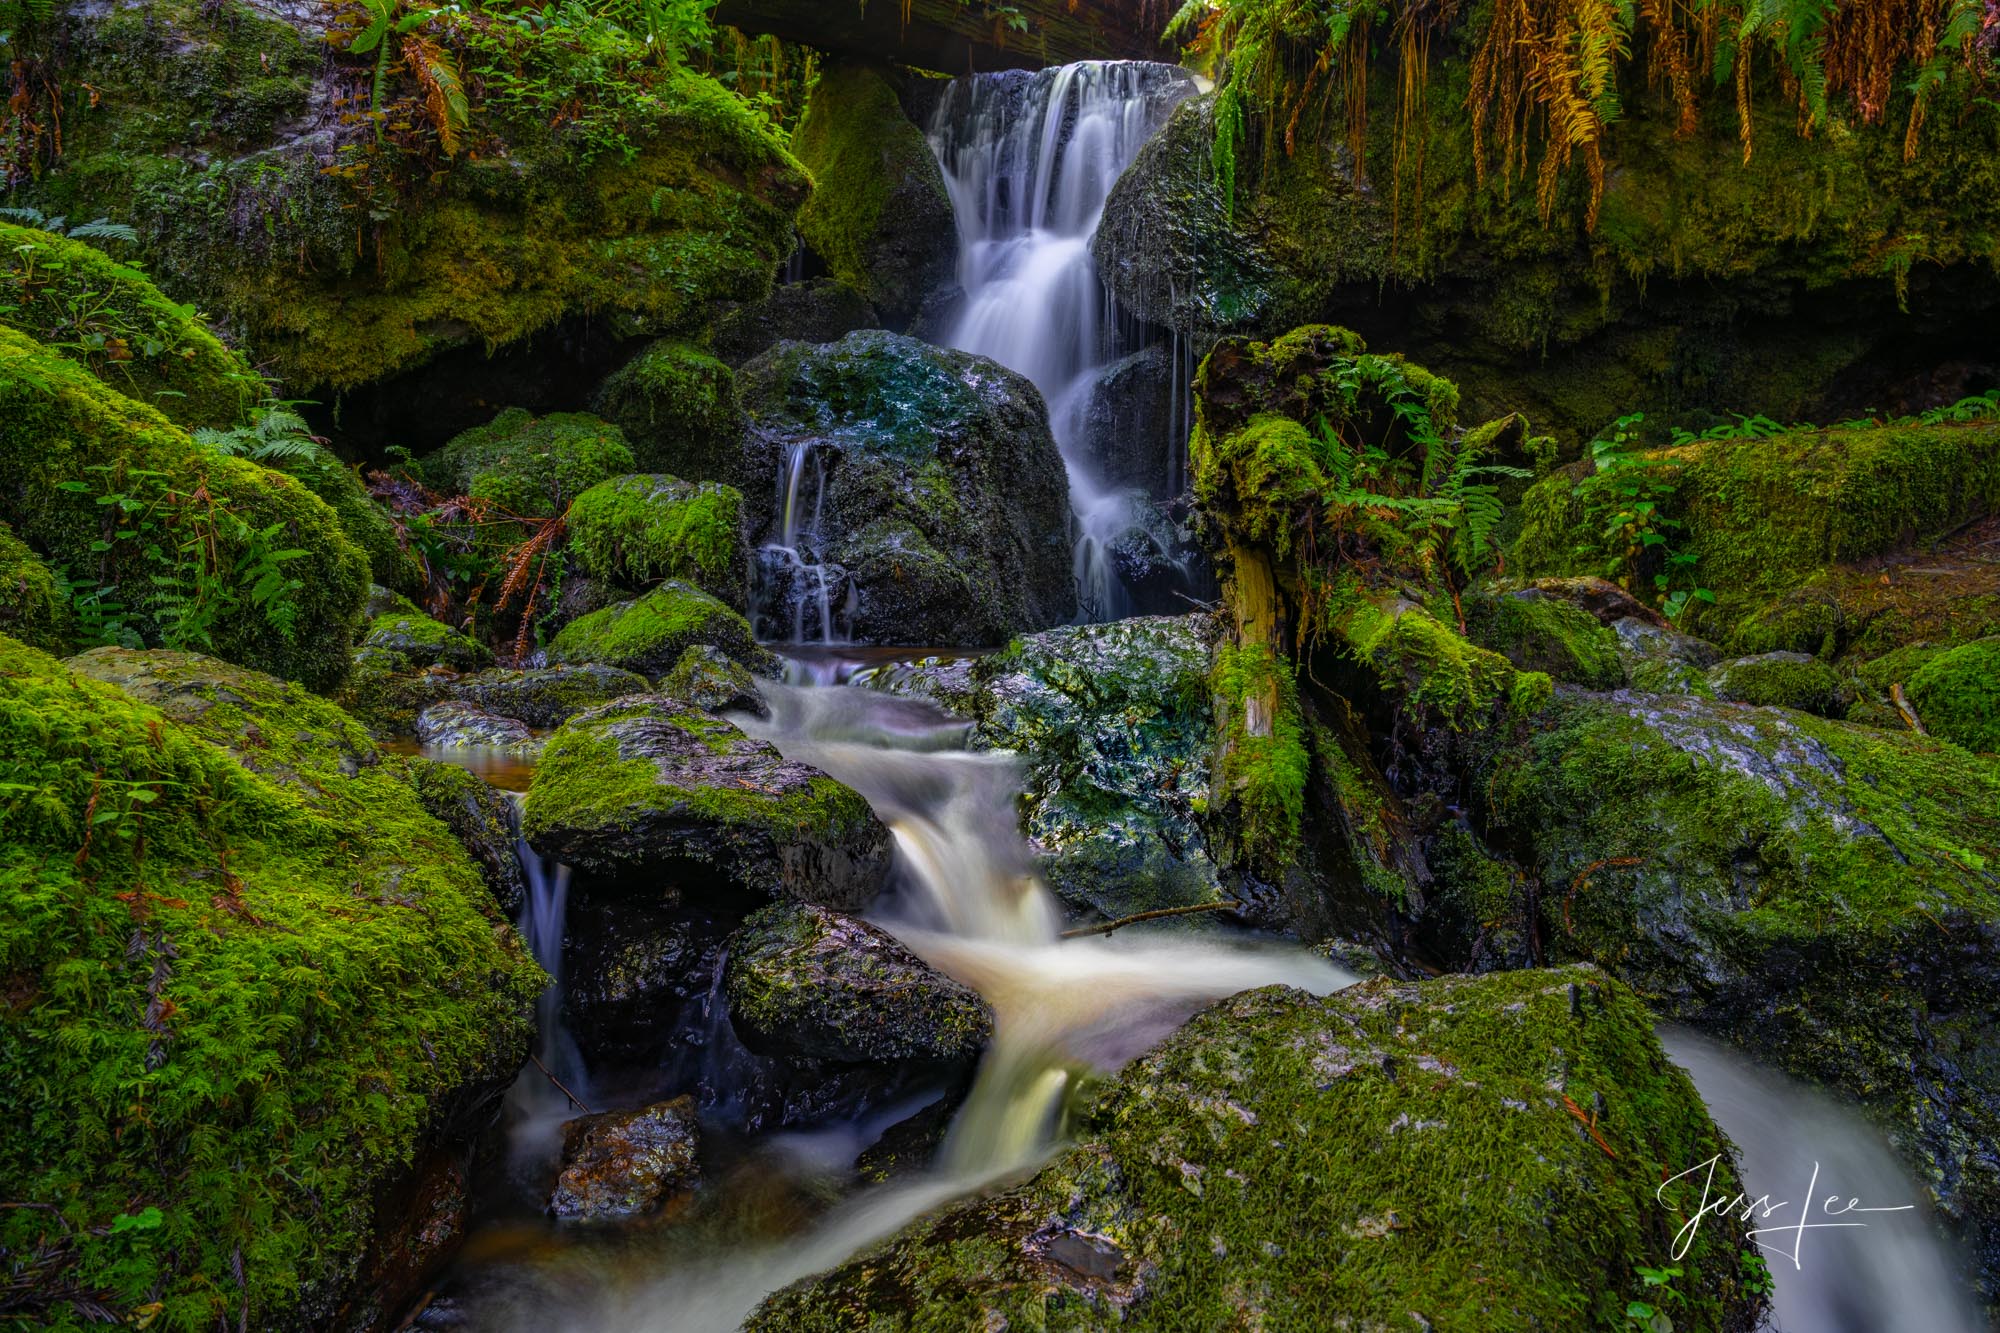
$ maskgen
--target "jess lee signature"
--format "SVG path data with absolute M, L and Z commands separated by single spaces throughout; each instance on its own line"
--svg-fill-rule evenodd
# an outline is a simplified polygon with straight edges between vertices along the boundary
M 1866 1207 L 1856 1198 L 1843 1198 L 1837 1193 L 1815 1200 L 1820 1172 L 1817 1160 L 1795 1220 L 1781 1225 L 1747 1228 L 1744 1235 L 1766 1251 L 1788 1257 L 1798 1270 L 1805 1232 L 1812 1230 L 1865 1228 L 1870 1224 L 1855 1215 L 1912 1211 L 1915 1204 Z M 1699 1207 L 1676 1234 L 1673 1258 L 1684 1258 L 1705 1218 L 1734 1214 L 1741 1222 L 1768 1221 L 1794 1207 L 1790 1201 L 1773 1201 L 1768 1194 L 1752 1199 L 1743 1194 L 1713 1196 L 1713 1178 L 1720 1159 L 1719 1154 L 1661 1183 L 1655 1198 L 1665 1206 L 1668 1187 L 1701 1173 L 1702 1193 Z M 1779 1238 L 1770 1243 L 1760 1238 L 1767 1235 Z M 1816 1217 L 1843 1220 L 1812 1220 Z

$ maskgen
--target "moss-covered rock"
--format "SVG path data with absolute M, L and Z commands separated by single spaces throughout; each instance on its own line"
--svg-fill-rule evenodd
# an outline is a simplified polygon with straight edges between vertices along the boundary
M 593 312 L 626 328 L 663 334 L 698 330 L 717 304 L 759 298 L 792 245 L 792 220 L 809 180 L 760 113 L 687 62 L 654 61 L 642 41 L 605 22 L 579 42 L 574 29 L 487 25 L 471 13 L 433 16 L 421 31 L 463 72 L 472 124 L 456 156 L 440 151 L 416 76 L 395 65 L 389 84 L 390 143 L 378 145 L 365 102 L 348 124 L 323 109 L 369 82 L 374 54 L 351 55 L 324 8 L 122 0 L 103 10 L 64 5 L 50 47 L 65 87 L 93 89 L 64 110 L 63 153 L 29 191 L 42 208 L 80 218 L 111 214 L 140 228 L 143 253 L 165 286 L 229 321 L 296 391 L 342 390 L 414 368 L 446 350 L 507 347 L 569 315 Z
M 787 898 L 853 910 L 864 906 L 881 886 L 889 856 L 889 835 L 860 795 L 807 765 L 788 762 L 768 743 L 751 739 L 726 722 L 661 696 L 632 696 L 580 714 L 564 724 L 548 742 L 526 801 L 523 832 L 539 852 L 587 870 L 614 873 L 667 863 L 706 868 L 704 877 L 752 899 Z
M 0 770 L 10 794 L 0 815 L 0 967 L 12 998 L 0 1018 L 1 1174 L 11 1201 L 48 1205 L 0 1215 L 0 1246 L 44 1264 L 17 1312 L 44 1326 L 81 1327 L 100 1311 L 177 1326 L 335 1327 L 361 1306 L 392 1306 L 415 1291 L 389 1288 L 370 1246 L 389 1201 L 428 1155 L 482 1122 L 526 1054 L 541 972 L 496 917 L 478 871 L 447 830 L 426 813 L 402 765 L 379 756 L 349 720 L 294 686 L 188 655 L 156 654 L 143 674 L 117 668 L 165 711 L 10 642 L 0 644 Z
M 503 516 L 544 517 L 562 514 L 576 498 L 601 482 L 632 471 L 635 460 L 620 429 L 599 418 L 581 413 L 558 413 L 538 418 L 521 408 L 509 408 L 486 425 L 463 432 L 422 462 L 424 478 L 437 490 L 488 502 Z
M 400 670 L 410 671 L 432 666 L 444 666 L 460 671 L 473 671 L 493 664 L 493 652 L 482 643 L 427 616 L 400 594 L 377 595 L 371 604 L 371 613 L 364 627 L 359 656 L 391 655 L 398 660 Z
M 43 651 L 60 652 L 66 651 L 74 622 L 69 597 L 55 573 L 4 525 L 0 522 L 0 633 Z
M 659 693 L 707 712 L 744 711 L 761 714 L 765 711 L 756 679 L 747 668 L 717 649 L 704 644 L 688 648 L 676 666 L 659 681 Z
M 406 761 L 411 783 L 427 812 L 448 828 L 478 865 L 497 906 L 509 920 L 517 919 L 526 903 L 527 886 L 518 851 L 518 809 L 512 798 L 463 766 L 441 760 L 412 757 Z
M 0 326 L 0 520 L 73 580 L 114 587 L 136 633 L 157 642 L 169 631 L 226 659 L 326 689 L 342 679 L 369 583 L 367 558 L 344 533 L 336 514 L 297 480 L 243 459 L 218 456 L 200 447 L 157 411 L 115 392 L 80 366 Z M 259 603 L 256 584 L 272 563 L 298 586 Z M 118 506 L 99 502 L 106 494 L 128 497 Z
M 792 149 L 814 177 L 814 189 L 798 217 L 798 230 L 808 246 L 825 261 L 836 279 L 860 293 L 893 328 L 906 329 L 927 299 L 951 280 L 958 255 L 954 212 L 941 169 L 921 129 L 908 119 L 888 75 L 876 68 L 842 62 L 822 70 L 805 113 L 793 137 Z
M 626 695 L 646 692 L 649 687 L 645 676 L 611 667 L 590 664 L 518 670 L 492 669 L 451 683 L 451 695 L 501 716 L 517 718 L 537 729 L 553 729 L 577 713 Z
M 769 655 L 757 646 L 743 617 L 721 601 L 685 583 L 670 579 L 635 600 L 622 602 L 574 621 L 560 632 L 547 650 L 550 663 L 571 665 L 600 664 L 658 679 L 669 672 L 691 646 L 713 646 L 737 661 L 763 668 L 769 665 Z
M 742 441 L 745 425 L 732 369 L 714 356 L 688 343 L 665 340 L 654 342 L 606 379 L 593 400 L 593 410 L 623 430 L 639 467 L 704 481 L 726 481 L 741 485 Z
M 511 754 L 531 756 L 540 752 L 540 743 L 526 724 L 518 719 L 493 714 L 468 703 L 452 700 L 428 706 L 415 720 L 415 737 L 424 746 L 442 749 L 466 748 L 504 751 Z
M 2000 771 L 1950 744 L 1772 709 L 1745 709 L 1692 698 L 1622 694 L 1563 700 L 1520 740 L 1495 734 L 1471 778 L 1486 839 L 1540 884 L 1538 937 L 1570 955 L 1594 959 L 1638 985 L 1660 1012 L 1696 1022 L 1794 1074 L 1846 1091 L 1882 1126 L 1971 1244 L 1989 1292 L 2000 1272 L 2000 1174 L 1985 1147 L 2000 1130 L 2000 1069 L 1991 1052 L 2000 980 Z
M 585 576 L 638 589 L 665 579 L 685 580 L 741 611 L 747 607 L 750 558 L 743 530 L 742 497 L 734 488 L 714 482 L 694 483 L 661 474 L 625 476 L 598 484 L 577 497 L 568 510 L 569 551 Z
M 1521 670 L 1539 672 L 1563 682 L 1598 690 L 1617 689 L 1626 683 L 1626 671 L 1619 657 L 1617 636 L 1595 616 L 1578 605 L 1536 587 L 1497 590 L 1465 599 L 1467 637 L 1478 646 L 1500 653 Z
M 1783 707 L 1831 718 L 1845 718 L 1857 695 L 1853 686 L 1839 671 L 1816 659 L 1797 653 L 1775 652 L 1730 660 L 1709 669 L 1707 680 L 1715 698 L 1744 704 Z
M 1076 593 L 1067 529 L 1067 480 L 1040 395 L 1028 381 L 990 361 L 884 332 L 858 332 L 826 347 L 784 342 L 742 369 L 738 380 L 753 426 L 745 465 L 765 482 L 742 484 L 753 527 L 780 543 L 788 536 L 803 549 L 804 567 L 785 559 L 766 568 L 775 590 L 763 630 L 772 639 L 792 638 L 801 610 L 817 623 L 823 571 L 836 631 L 864 643 L 983 645 L 1071 619 Z M 794 465 L 801 471 L 791 532 L 775 498 Z
M 752 1048 L 797 1060 L 894 1065 L 899 1062 L 970 1063 L 992 1037 L 993 1016 L 987 1005 L 972 990 L 932 969 L 887 932 L 849 915 L 799 903 L 779 903 L 755 912 L 731 939 L 723 982 L 732 1024 Z
M 1338 621 L 1338 631 L 1360 661 L 1373 670 L 1381 687 L 1402 706 L 1457 732 L 1475 729 L 1501 713 L 1530 714 L 1548 701 L 1553 684 L 1545 673 L 1518 670 L 1507 657 L 1473 645 L 1419 605 L 1397 598 L 1369 598 L 1355 602 Z
M 1647 693 L 1692 695 L 1703 698 L 1715 697 L 1707 673 L 1723 656 L 1714 644 L 1648 619 L 1628 616 L 1615 621 L 1611 627 L 1618 642 L 1618 652 L 1632 688 Z
M 882 327 L 879 316 L 860 293 L 833 278 L 818 278 L 777 286 L 767 299 L 739 306 L 718 317 L 713 330 L 714 353 L 728 366 L 741 366 L 784 340 L 819 344 L 835 342 L 852 332 Z M 621 420 L 630 434 L 634 432 L 631 423 Z
M 1680 1267 L 1675 1325 L 1739 1333 L 1757 1322 L 1736 1238 L 1708 1228 L 1675 1260 L 1673 1206 L 1692 1208 L 1700 1190 L 1656 1200 L 1663 1177 L 1719 1158 L 1717 1184 L 1729 1171 L 1729 1149 L 1685 1075 L 1661 1053 L 1643 1005 L 1591 967 L 1399 984 L 1379 979 L 1320 1000 L 1282 987 L 1249 992 L 1209 1009 L 1102 1088 L 1082 1111 L 1075 1143 L 1024 1184 L 949 1208 L 826 1274 L 769 1298 L 748 1325 L 759 1332 L 954 1328 L 999 1320 L 1016 1327 L 1164 1329 L 1384 1327 L 1423 1325 L 1442 1330 L 1619 1329 L 1642 1289 L 1637 1267 Z
M 1716 594 L 1718 604 L 1701 608 L 1692 623 L 1713 637 L 1725 634 L 1750 611 L 1832 566 L 1901 549 L 2000 510 L 2000 424 L 1973 423 L 1828 430 L 1799 429 L 1760 439 L 1705 440 L 1651 453 L 1618 484 L 1652 487 L 1664 523 L 1674 524 L 1673 540 L 1697 558 L 1692 580 Z M 1509 566 L 1520 573 L 1598 573 L 1621 564 L 1626 552 L 1602 522 L 1603 506 L 1618 504 L 1617 487 L 1597 487 L 1560 470 L 1536 484 L 1523 501 L 1523 523 Z
M 1988 754 L 2000 753 L 2000 637 L 1990 637 L 1944 651 L 1930 658 L 1909 677 L 1909 696 L 1926 728 L 1969 749 Z
M 140 270 L 78 240 L 0 221 L 0 322 L 77 361 L 127 397 L 151 405 L 178 426 L 227 428 L 234 425 L 264 392 L 264 382 L 239 354 L 224 346 L 189 307 L 167 299 Z

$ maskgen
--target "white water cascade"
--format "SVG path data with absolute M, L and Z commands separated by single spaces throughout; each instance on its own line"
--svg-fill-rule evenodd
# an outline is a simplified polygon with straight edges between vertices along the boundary
M 952 347 L 990 357 L 1030 379 L 1044 395 L 1069 476 L 1078 592 L 1084 620 L 1116 620 L 1131 608 L 1111 561 L 1110 544 L 1131 528 L 1144 497 L 1103 487 L 1081 450 L 1082 422 L 1097 375 L 1121 354 L 1112 306 L 1096 275 L 1090 248 L 1113 186 L 1177 104 L 1197 92 L 1193 77 L 1175 66 L 1126 62 L 1079 64 L 1046 71 L 976 76 L 953 81 L 936 109 L 928 137 L 943 168 L 958 223 L 963 310 L 945 341 Z
M 532 1172 L 552 1150 L 563 1122 L 582 1112 L 570 1098 L 589 1095 L 584 1060 L 562 1017 L 562 955 L 566 928 L 570 867 L 544 859 L 523 839 L 517 839 L 516 853 L 528 887 L 518 928 L 531 953 L 551 979 L 537 999 L 534 1059 L 516 1080 L 507 1097 L 510 1154 L 515 1172 Z M 513 816 L 518 834 L 520 799 L 516 796 Z

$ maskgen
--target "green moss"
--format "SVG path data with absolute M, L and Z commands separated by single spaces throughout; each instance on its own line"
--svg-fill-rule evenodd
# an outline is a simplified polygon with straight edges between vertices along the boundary
M 756 645 L 746 620 L 722 602 L 689 584 L 669 580 L 639 598 L 586 615 L 562 629 L 548 649 L 551 664 L 602 663 L 657 679 L 670 671 L 689 647 L 706 643 L 747 664 L 764 665 L 765 655 Z
M 749 556 L 743 533 L 742 497 L 734 488 L 713 483 L 692 484 L 664 475 L 634 475 L 603 482 L 578 496 L 569 510 L 570 551 L 584 575 L 631 587 L 642 587 L 662 579 L 683 579 L 739 607 L 746 602 Z
M 822 71 L 791 147 L 814 178 L 814 189 L 798 216 L 799 234 L 839 279 L 898 322 L 908 319 L 948 271 L 953 245 L 951 206 L 941 168 L 922 131 L 906 117 L 894 88 L 876 69 L 836 63 Z
M 466 430 L 422 462 L 424 477 L 435 489 L 488 502 L 500 514 L 532 519 L 562 514 L 573 500 L 598 483 L 633 470 L 632 453 L 618 427 L 588 414 L 557 413 L 537 418 L 520 408 L 509 408 L 487 425 Z
M 207 497 L 157 508 L 163 546 L 212 539 L 218 565 L 234 572 L 253 548 L 207 512 L 225 510 L 249 530 L 272 533 L 271 548 L 302 551 L 284 570 L 303 585 L 286 602 L 295 612 L 290 628 L 281 627 L 244 595 L 210 629 L 216 656 L 327 689 L 344 677 L 367 588 L 368 561 L 346 536 L 335 513 L 293 478 L 239 458 L 218 457 L 200 448 L 158 412 L 119 394 L 77 366 L 9 329 L 0 328 L 0 518 L 13 523 L 20 536 L 73 579 L 115 585 L 145 634 L 157 635 L 156 613 L 163 600 L 178 593 L 135 541 L 115 541 L 115 510 L 97 501 L 107 491 Z M 110 541 L 109 553 L 92 549 Z
M 1643 475 L 1663 488 L 1661 513 L 1680 525 L 1675 541 L 1697 557 L 1693 581 L 1718 595 L 1719 606 L 1702 611 L 1698 627 L 1714 638 L 1776 594 L 1806 582 L 1827 566 L 1888 552 L 2000 509 L 2000 424 L 1946 425 L 1848 430 L 1797 430 L 1762 439 L 1704 441 L 1647 455 Z M 1520 573 L 1603 573 L 1607 567 L 1622 567 L 1624 551 L 1610 547 L 1602 526 L 1586 516 L 1569 473 L 1559 472 L 1536 484 L 1523 501 L 1524 523 L 1509 566 Z
M 1931 657 L 1909 677 L 1909 698 L 1924 724 L 1933 732 L 1973 750 L 1989 754 L 2000 753 L 2000 637 L 1991 637 L 1944 651 Z
M 605 380 L 592 404 L 594 410 L 618 426 L 630 442 L 638 467 L 700 480 L 741 481 L 744 416 L 737 397 L 734 372 L 718 359 L 690 344 L 664 340 L 655 342 Z
M 193 308 L 168 300 L 143 273 L 82 242 L 0 221 L 0 321 L 76 361 L 127 396 L 155 407 L 179 426 L 229 427 L 239 422 L 247 406 L 263 395 L 264 384 L 240 355 L 225 347 L 203 324 Z
M 344 532 L 367 556 L 374 583 L 410 595 L 421 593 L 424 583 L 423 570 L 413 555 L 402 547 L 387 511 L 373 500 L 352 466 L 344 463 L 324 447 L 315 445 L 306 455 L 273 460 L 272 467 L 298 479 L 334 511 Z
M 1340 618 L 1339 632 L 1358 659 L 1373 669 L 1381 687 L 1404 705 L 1436 719 L 1450 729 L 1462 731 L 1480 728 L 1498 712 L 1533 713 L 1549 701 L 1553 685 L 1547 674 L 1517 670 L 1505 656 L 1474 646 L 1418 605 L 1396 600 L 1360 599 Z
M 20 541 L 4 523 L 0 523 L 0 633 L 43 651 L 58 652 L 65 651 L 73 627 L 70 601 L 54 572 Z
M 1219 723 L 1213 799 L 1230 805 L 1243 852 L 1258 866 L 1274 873 L 1296 861 L 1300 842 L 1305 790 L 1310 764 L 1292 668 L 1264 645 L 1219 646 L 1209 680 Z
M 1598 690 L 1620 688 L 1625 682 L 1625 669 L 1618 656 L 1616 635 L 1585 610 L 1560 598 L 1541 594 L 1497 592 L 1465 599 L 1467 636 L 1480 647 L 1500 652 L 1519 669 L 1544 673 L 1558 680 Z
M 1832 718 L 1845 718 L 1857 695 L 1847 678 L 1824 662 L 1790 653 L 1772 653 L 1730 661 L 1710 670 L 1707 677 L 1715 697 L 1744 704 L 1785 707 Z
M 382 760 L 334 709 L 283 683 L 240 673 L 203 688 L 187 680 L 172 686 L 164 713 L 10 642 L 0 641 L 0 774 L 8 794 L 0 804 L 0 966 L 10 1000 L 0 1015 L 0 1170 L 13 1200 L 50 1206 L 0 1214 L 0 1246 L 48 1259 L 26 1314 L 59 1328 L 87 1321 L 62 1292 L 91 1291 L 123 1318 L 159 1301 L 158 1327 L 193 1330 L 225 1322 L 275 1328 L 323 1322 L 348 1299 L 376 1225 L 376 1202 L 448 1126 L 450 1108 L 501 1089 L 526 1049 L 541 972 L 494 916 L 478 871 L 442 826 L 425 813 L 398 764 Z M 157 1226 L 120 1227 L 118 1217 L 157 1218 Z M 198 681 L 201 659 L 178 658 Z
M 399 669 L 409 671 L 440 665 L 468 672 L 492 665 L 493 653 L 484 644 L 427 616 L 400 594 L 379 598 L 364 628 L 359 656 L 392 653 L 399 661 Z
M 748 1325 L 760 1333 L 955 1329 L 990 1324 L 1051 1330 L 1323 1329 L 1409 1327 L 1510 1332 L 1631 1328 L 1624 1309 L 1642 1293 L 1637 1267 L 1680 1267 L 1675 1326 L 1738 1333 L 1756 1323 L 1737 1236 L 1705 1226 L 1682 1259 L 1671 1259 L 1679 1218 L 1701 1195 L 1660 1181 L 1721 1156 L 1714 1187 L 1734 1193 L 1725 1142 L 1686 1075 L 1661 1053 L 1645 1006 L 1593 967 L 1399 984 L 1379 979 L 1323 999 L 1272 986 L 1215 1005 L 1098 1090 L 1080 1114 L 1075 1143 L 1024 1184 L 949 1208 L 827 1274 L 768 1299 Z

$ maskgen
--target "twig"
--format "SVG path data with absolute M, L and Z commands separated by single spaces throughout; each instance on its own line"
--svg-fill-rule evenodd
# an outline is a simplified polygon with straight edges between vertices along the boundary
M 1611 1158 L 1617 1160 L 1617 1155 L 1597 1129 L 1595 1112 L 1587 1116 L 1573 1099 L 1565 1094 L 1562 1098 L 1566 1111 L 1582 1124 L 1593 1141 Z
M 538 1057 L 531 1052 L 529 1056 L 530 1060 L 571 1103 L 586 1114 L 593 1114 L 590 1108 L 584 1103 L 559 1080 Z
M 1891 685 L 1891 696 L 1895 706 L 1910 730 L 1919 735 L 1928 735 L 1914 710 L 1907 700 L 1902 686 L 1899 682 Z
M 1643 861 L 1643 857 L 1631 856 L 1601 859 L 1585 867 L 1573 880 L 1565 896 L 1563 906 L 1563 921 L 1566 935 L 1574 935 L 1571 919 L 1571 908 L 1577 892 L 1588 885 L 1591 876 L 1600 870 L 1608 868 L 1627 868 L 1638 865 Z
M 1062 932 L 1059 938 L 1065 939 L 1109 934 L 1123 927 L 1150 920 L 1239 908 L 1241 904 L 1233 899 L 1218 902 L 1151 910 L 1107 922 Z

